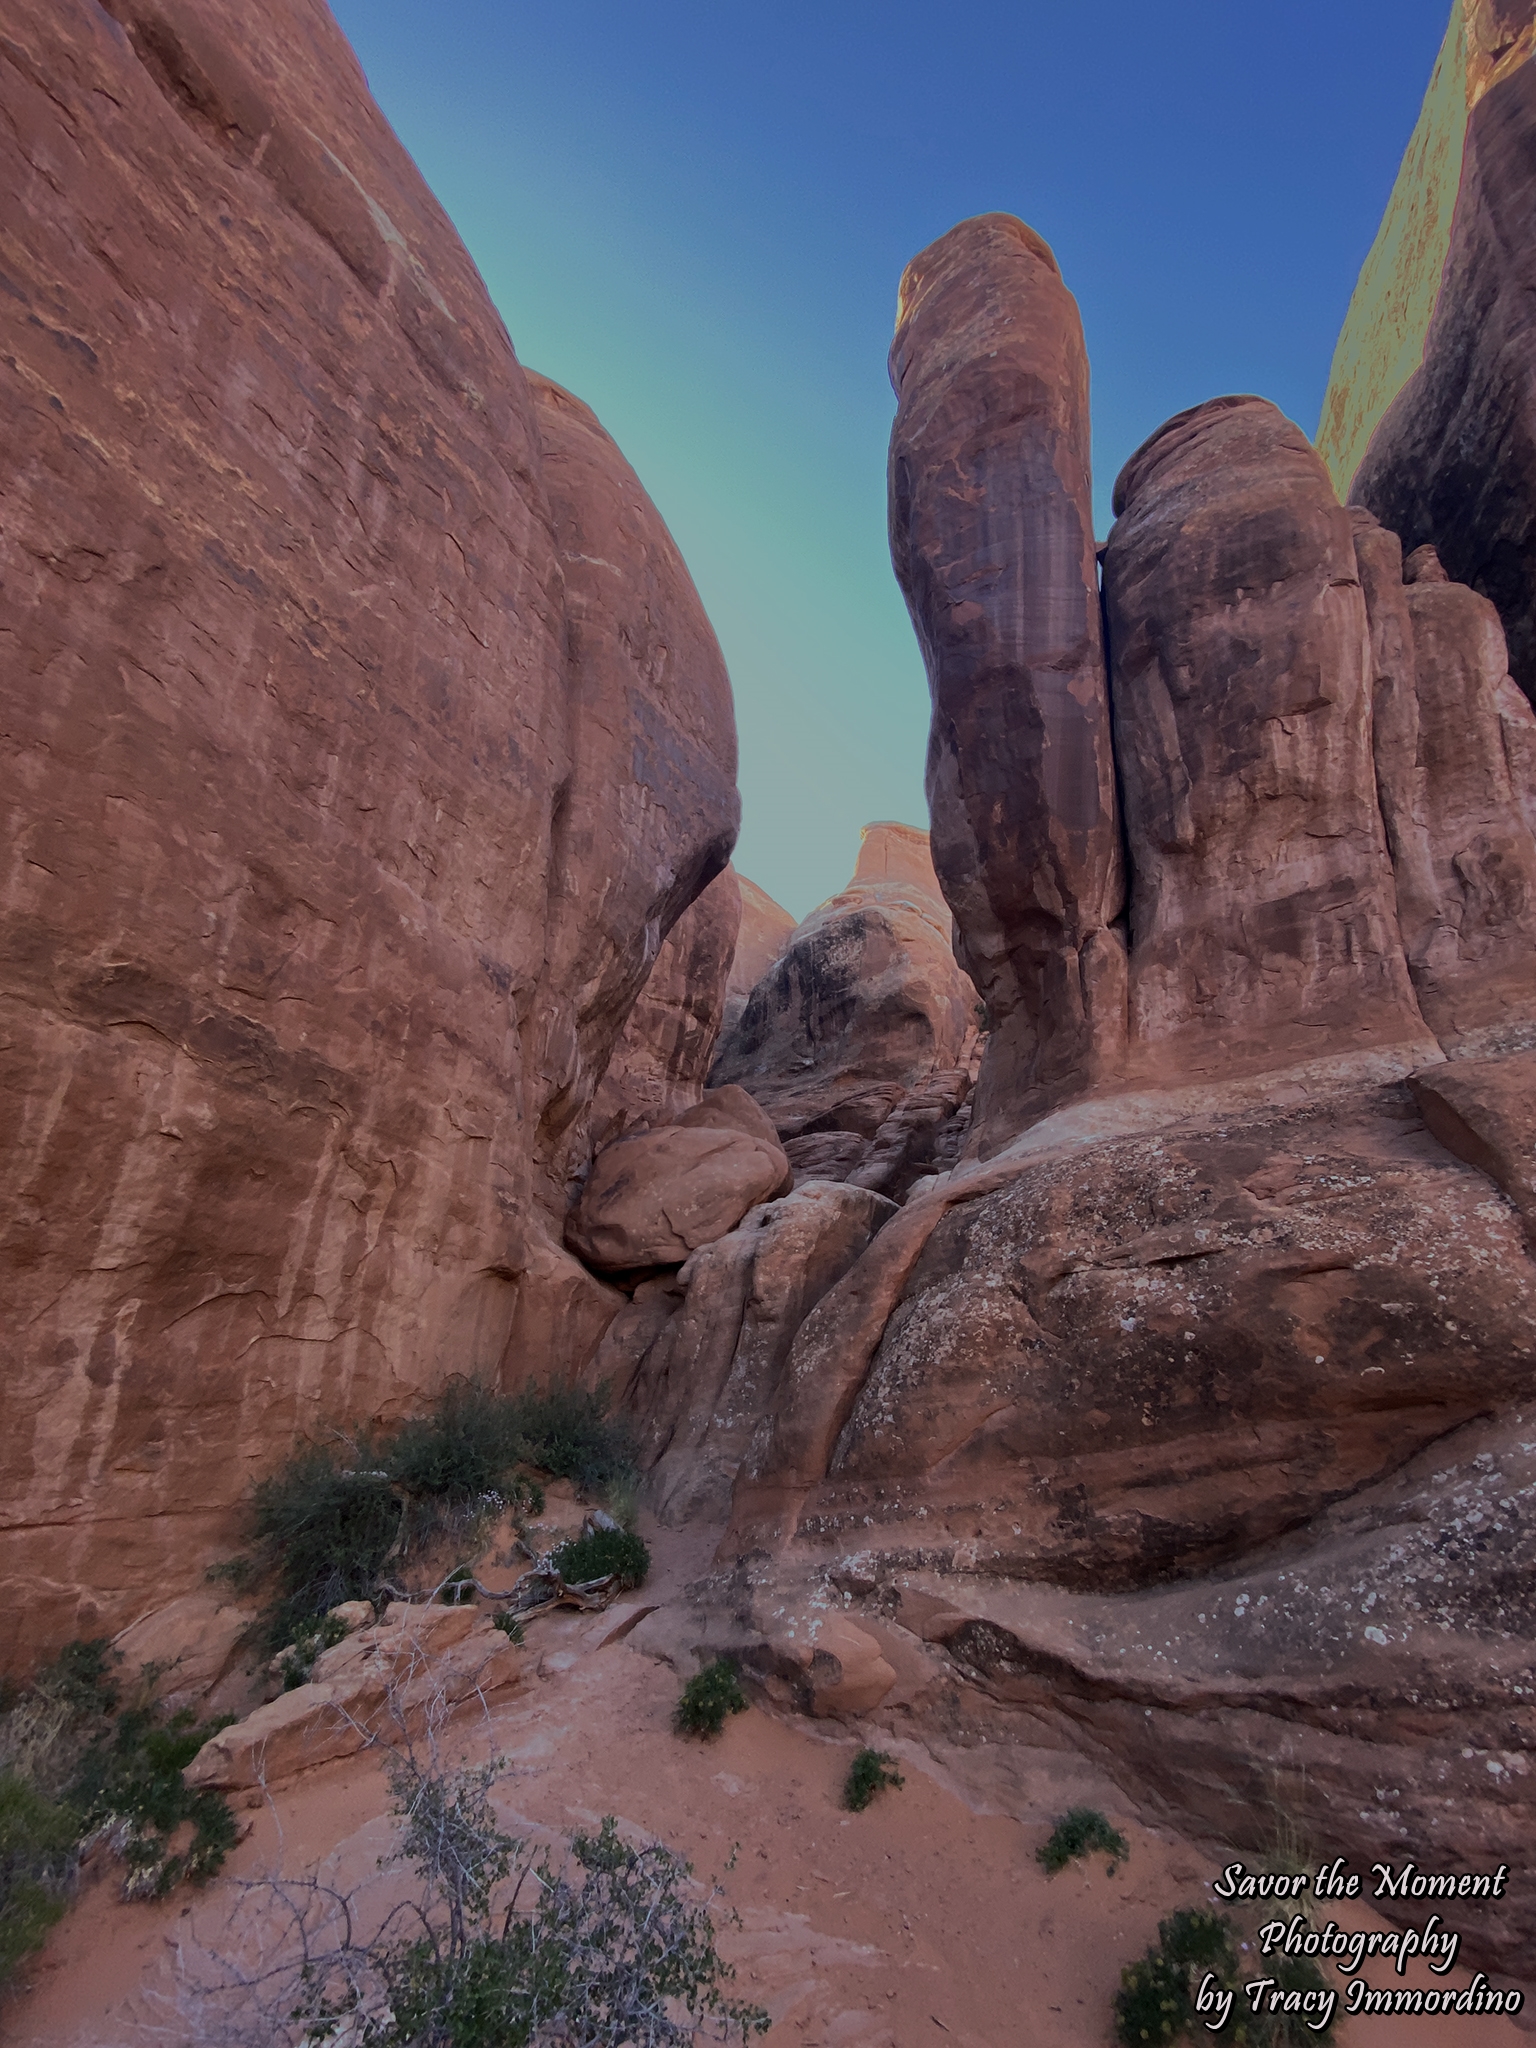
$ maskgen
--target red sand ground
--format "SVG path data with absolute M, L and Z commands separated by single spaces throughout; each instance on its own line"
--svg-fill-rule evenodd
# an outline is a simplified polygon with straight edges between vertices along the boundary
M 1078 1759 L 1047 1751 L 898 1746 L 906 1782 L 857 1816 L 842 1811 L 838 1795 L 860 1733 L 838 1724 L 776 1719 L 753 1708 L 709 1744 L 678 1739 L 669 1726 L 679 1687 L 674 1673 L 623 1642 L 592 1648 L 606 1624 L 578 1617 L 533 1624 L 524 1684 L 454 1725 L 468 1755 L 506 1757 L 497 1803 L 509 1831 L 534 1838 L 590 1827 L 611 1812 L 628 1835 L 666 1841 L 707 1876 L 721 1873 L 739 1843 L 725 1895 L 744 1923 L 720 1940 L 738 1970 L 736 1993 L 768 2007 L 770 2048 L 1107 2048 L 1120 1969 L 1155 1939 L 1158 1920 L 1179 1904 L 1198 1904 L 1231 1852 L 1140 1825 L 1116 1787 Z M 105 2048 L 195 2038 L 171 2023 L 179 1944 L 216 1935 L 231 1896 L 228 1881 L 154 1905 L 121 1903 L 110 1867 L 90 1874 L 78 1901 L 0 2014 L 5 2039 L 20 2048 Z M 392 1842 L 379 1760 L 365 1756 L 318 1769 L 275 1790 L 228 1866 L 228 1878 L 327 1864 L 350 1882 L 371 1877 Z M 1432 2018 L 1346 2021 L 1337 2032 L 1341 2048 L 1525 2048 L 1530 2036 L 1505 2018 Z M 1056 1817 L 1074 1803 L 1099 1805 L 1130 1840 L 1130 1857 L 1111 1878 L 1102 1858 L 1047 1879 L 1034 1858 Z M 693 1560 L 665 1534 L 649 1598 L 669 1596 Z M 1366 1972 L 1379 1985 L 1398 1981 L 1379 1963 Z M 1438 1984 L 1418 1965 L 1405 1981 Z

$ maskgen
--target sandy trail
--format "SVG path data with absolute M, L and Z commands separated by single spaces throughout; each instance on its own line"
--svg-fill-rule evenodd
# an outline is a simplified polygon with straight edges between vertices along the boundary
M 622 1641 L 595 1648 L 608 1618 L 571 1617 L 532 1626 L 525 1684 L 453 1724 L 450 1751 L 507 1760 L 496 1801 L 508 1831 L 536 1840 L 591 1826 L 612 1812 L 628 1835 L 666 1841 L 707 1877 L 720 1876 L 742 1926 L 722 1932 L 721 1948 L 737 1966 L 736 1992 L 772 2013 L 771 2048 L 1108 2048 L 1121 1968 L 1155 1939 L 1158 1920 L 1178 1905 L 1208 1900 L 1208 1882 L 1235 1852 L 1141 1825 L 1118 1790 L 1081 1759 L 1056 1752 L 895 1745 L 906 1782 L 857 1816 L 841 1810 L 839 1793 L 860 1732 L 839 1724 L 738 1714 L 713 1743 L 680 1740 L 669 1728 L 679 1686 L 674 1672 Z M 151 1906 L 121 1903 L 114 1870 L 98 1869 L 0 2017 L 15 2048 L 108 2048 L 198 2038 L 174 2022 L 178 1949 L 197 1938 L 216 1944 L 238 1878 L 326 1865 L 345 1882 L 374 1881 L 393 1841 L 380 1762 L 367 1755 L 303 1774 L 250 1813 L 251 1831 L 213 1887 Z M 1517 2048 L 1530 2038 L 1506 2018 L 1349 2020 L 1337 2032 L 1341 2048 Z M 1111 1877 L 1102 1858 L 1046 1878 L 1034 1855 L 1060 1813 L 1075 1802 L 1099 1805 L 1129 1838 L 1130 1856 Z M 672 1598 L 695 1561 L 692 1546 L 657 1531 L 658 1568 L 645 1600 Z M 1440 1983 L 1412 1965 L 1406 1982 Z M 1372 1982 L 1400 1982 L 1378 1964 Z

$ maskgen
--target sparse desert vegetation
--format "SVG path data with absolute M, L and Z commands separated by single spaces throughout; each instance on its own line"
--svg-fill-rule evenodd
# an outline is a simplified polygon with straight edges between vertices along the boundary
M 860 1749 L 850 1766 L 843 1790 L 843 1804 L 852 1812 L 863 1811 L 882 1790 L 900 1788 L 905 1782 L 901 1774 L 895 1770 L 892 1758 L 888 1753 L 865 1747 Z
M 219 1870 L 236 1836 L 235 1818 L 220 1793 L 187 1787 L 181 1771 L 221 1723 L 200 1724 L 190 1711 L 166 1712 L 154 1699 L 155 1667 L 146 1667 L 124 1691 L 117 1660 L 104 1640 L 71 1642 L 26 1688 L 12 1693 L 0 1707 L 0 1984 L 36 1946 L 67 1906 L 82 1852 L 97 1843 L 124 1864 L 123 1894 L 130 1898 L 161 1897 L 185 1879 L 200 1884 Z
M 1071 1861 L 1102 1852 L 1110 1859 L 1108 1868 L 1111 1875 L 1129 1853 L 1126 1838 L 1096 1809 L 1076 1806 L 1059 1821 L 1048 1839 L 1037 1851 L 1037 1860 L 1049 1875 L 1064 1869 Z
M 418 1565 L 443 1566 L 434 1589 L 445 1598 L 457 1582 L 473 1598 L 473 1574 L 466 1561 L 482 1549 L 487 1531 L 509 1512 L 515 1520 L 543 1512 L 545 1479 L 568 1479 L 589 1499 L 608 1499 L 633 1519 L 634 1446 L 626 1424 L 609 1413 L 605 1392 L 548 1386 L 503 1396 L 473 1378 L 449 1381 L 428 1411 L 390 1432 L 358 1432 L 329 1444 L 301 1446 L 254 1490 L 249 1511 L 249 1544 L 244 1554 L 216 1568 L 218 1577 L 263 1594 L 262 1637 L 273 1652 L 297 1646 L 292 1668 L 301 1671 L 324 1644 L 326 1616 L 342 1602 L 397 1596 Z M 622 1526 L 576 1539 L 560 1569 L 569 1583 L 617 1572 L 626 1587 L 640 1583 L 649 1564 L 643 1541 Z
M 674 1727 L 677 1733 L 709 1739 L 722 1733 L 727 1717 L 747 1710 L 748 1703 L 735 1662 L 722 1655 L 706 1665 L 685 1685 L 674 1714 Z

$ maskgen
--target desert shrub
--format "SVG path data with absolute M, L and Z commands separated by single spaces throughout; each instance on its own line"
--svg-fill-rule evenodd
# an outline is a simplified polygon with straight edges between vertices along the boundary
M 495 1494 L 519 1506 L 528 1505 L 536 1489 L 516 1479 L 515 1468 L 525 1457 L 517 1402 L 472 1379 L 453 1379 L 444 1386 L 427 1415 L 403 1423 L 389 1444 L 383 1460 L 391 1479 L 408 1494 L 459 1507 Z
M 674 1713 L 674 1730 L 680 1734 L 711 1738 L 722 1732 L 727 1716 L 746 1710 L 749 1704 L 741 1685 L 736 1665 L 730 1657 L 720 1656 L 702 1668 L 685 1686 Z
M 505 1634 L 515 1646 L 522 1646 L 525 1642 L 525 1631 L 521 1620 L 509 1610 L 503 1610 L 493 1617 L 492 1625 Z
M 40 1945 L 49 1929 L 65 1910 L 74 1868 L 80 1829 L 79 1817 L 72 1809 L 49 1799 L 13 1771 L 0 1772 L 0 1985 L 5 1983 L 21 1960 Z
M 1217 2040 L 1232 2048 L 1301 2048 L 1304 2042 L 1332 2042 L 1333 2025 L 1316 2032 L 1304 2014 L 1254 2013 L 1239 1987 L 1248 1972 L 1240 1967 L 1232 1920 L 1201 1909 L 1181 1909 L 1160 1923 L 1158 1944 L 1124 1970 L 1114 2006 L 1116 2039 L 1122 2048 L 1162 2048 L 1181 2040 Z M 1281 1990 L 1323 1990 L 1326 1983 L 1314 1962 L 1308 1957 L 1266 1958 L 1265 1972 Z M 1195 1996 L 1208 1972 L 1219 1988 L 1236 1992 L 1226 2025 L 1215 2030 L 1195 2007 Z
M 102 1829 L 129 1868 L 124 1890 L 128 1897 L 161 1897 L 184 1878 L 200 1884 L 217 1872 L 236 1838 L 236 1822 L 224 1796 L 210 1788 L 188 1788 L 182 1773 L 211 1735 L 229 1723 L 231 1716 L 201 1724 L 187 1708 L 167 1716 L 148 1698 L 119 1711 L 86 1752 L 69 1795 L 88 1834 Z M 192 1831 L 184 1847 L 173 1851 L 171 1842 L 186 1822 Z
M 348 1632 L 345 1623 L 333 1615 L 325 1614 L 318 1621 L 296 1629 L 293 1643 L 285 1648 L 278 1667 L 284 1690 L 293 1690 L 309 1681 L 315 1661 L 324 1650 L 343 1640 Z
M 568 1585 L 580 1585 L 612 1574 L 622 1589 L 630 1589 L 642 1584 L 650 1569 L 650 1554 L 647 1546 L 638 1535 L 623 1529 L 592 1528 L 556 1547 L 550 1559 Z
M 904 1783 L 904 1777 L 893 1768 L 893 1760 L 889 1754 L 865 1746 L 858 1752 L 849 1769 L 843 1791 L 843 1803 L 846 1808 L 855 1812 L 864 1810 L 879 1792 L 888 1788 L 900 1788 Z
M 281 1650 L 338 1603 L 371 1597 L 383 1566 L 401 1531 L 402 1506 L 387 1474 L 377 1468 L 370 1444 L 355 1465 L 343 1466 L 332 1449 L 312 1446 L 301 1449 L 276 1473 L 256 1486 L 249 1521 L 256 1563 L 272 1589 L 262 1620 L 270 1648 Z
M 1112 1827 L 1102 1813 L 1095 1809 L 1080 1807 L 1071 1810 L 1059 1821 L 1048 1840 L 1036 1852 L 1037 1860 L 1049 1874 L 1055 1874 L 1073 1860 L 1101 1852 L 1110 1858 L 1109 1873 L 1113 1874 L 1119 1862 L 1128 1858 L 1128 1845 L 1124 1836 Z
M 235 1838 L 234 1816 L 220 1793 L 187 1788 L 182 1769 L 223 1722 L 198 1725 L 189 1711 L 168 1715 L 152 1696 L 158 1667 L 146 1666 L 125 1702 L 114 1669 L 120 1661 L 104 1639 L 71 1643 L 0 1711 L 0 1983 L 64 1911 L 83 1842 L 101 1836 L 128 1866 L 124 1889 L 128 1897 L 160 1896 L 185 1877 L 198 1882 L 217 1871 Z M 170 1842 L 188 1837 L 174 1852 Z
M 614 1486 L 633 1486 L 637 1451 L 627 1423 L 608 1414 L 607 1388 L 590 1391 L 550 1384 L 546 1387 L 531 1386 L 509 1401 L 521 1459 L 551 1475 L 572 1481 L 587 1498 L 605 1493 Z
M 426 1757 L 410 1741 L 388 1768 L 404 1858 L 416 1874 L 412 1893 L 372 1926 L 362 1900 L 315 1879 L 261 1881 L 246 1888 L 255 1952 L 237 1939 L 234 1954 L 212 1978 L 202 1969 L 195 2037 L 282 2047 L 344 2039 L 381 2048 L 614 2048 L 678 2048 L 701 2039 L 732 2040 L 767 2031 L 768 2015 L 727 1995 L 732 1971 L 717 1952 L 710 1894 L 701 1896 L 686 1862 L 663 1845 L 630 1846 L 608 1816 L 595 1834 L 575 1836 L 567 1858 L 532 1859 L 498 1824 L 491 1796 L 499 1765 L 447 1771 L 430 1740 Z
M 268 1587 L 261 1630 L 271 1650 L 283 1649 L 342 1601 L 374 1597 L 390 1557 L 449 1533 L 462 1538 L 469 1523 L 510 1506 L 520 1513 L 543 1511 L 543 1490 L 523 1467 L 532 1466 L 574 1482 L 587 1495 L 613 1490 L 632 1521 L 636 1476 L 634 1444 L 626 1425 L 608 1416 L 606 1392 L 548 1386 L 505 1397 L 472 1378 L 449 1381 L 427 1413 L 404 1424 L 387 1440 L 364 1435 L 342 1449 L 305 1445 L 253 1492 L 248 1554 L 215 1567 L 209 1576 Z M 634 1550 L 625 1569 L 634 1572 Z

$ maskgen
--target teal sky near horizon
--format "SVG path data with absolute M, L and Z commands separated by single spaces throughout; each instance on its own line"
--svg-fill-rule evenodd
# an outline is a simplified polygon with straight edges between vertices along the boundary
M 1388 195 L 1445 27 L 1448 0 L 1295 0 L 1269 18 L 1222 0 L 1105 0 L 1094 10 L 980 0 L 961 17 L 911 5 L 782 1 L 771 10 L 722 9 L 703 0 L 565 0 L 557 9 L 509 0 L 332 0 L 378 100 L 475 257 L 522 359 L 583 397 L 626 452 L 679 542 L 721 641 L 736 690 L 744 819 L 736 864 L 798 917 L 847 882 L 863 823 L 887 817 L 923 825 L 927 682 L 885 547 L 885 454 L 893 403 L 885 368 L 897 283 L 908 258 L 967 214 L 1017 212 L 1050 241 L 1082 309 L 1092 369 L 1099 532 L 1118 466 L 1165 417 L 1221 391 L 1257 390 L 1314 430 L 1338 327 Z

